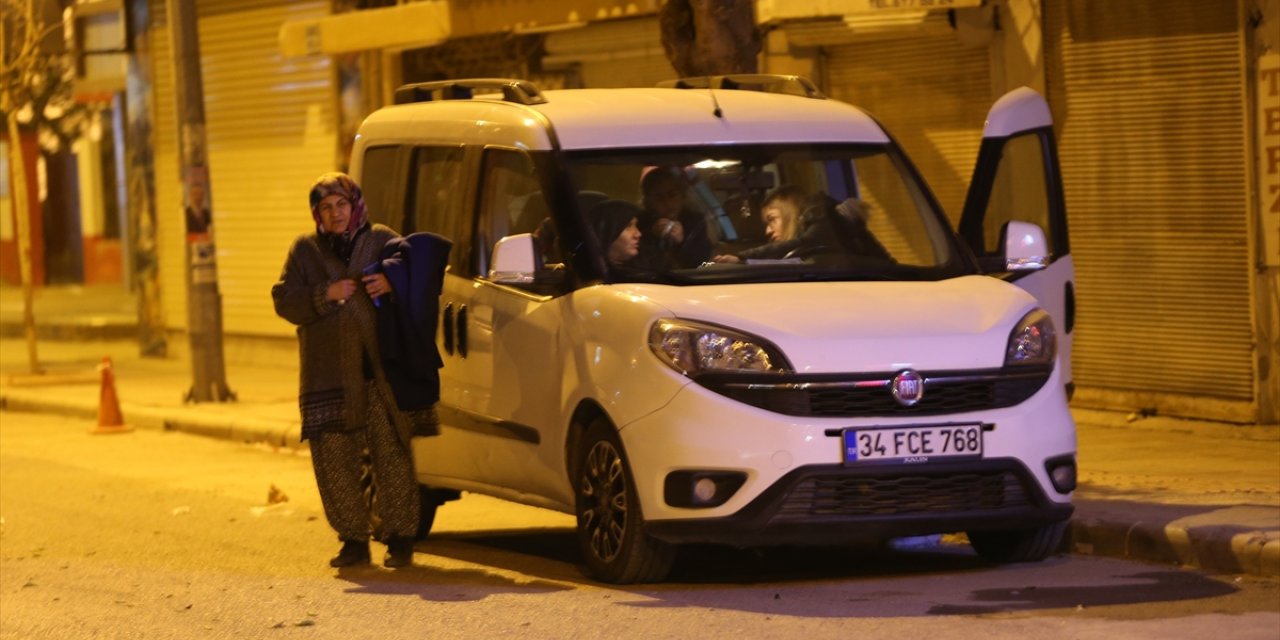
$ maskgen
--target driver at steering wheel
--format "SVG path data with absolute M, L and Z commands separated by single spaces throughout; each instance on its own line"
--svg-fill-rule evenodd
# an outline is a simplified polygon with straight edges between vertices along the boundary
M 739 263 L 752 259 L 781 259 L 806 250 L 820 247 L 835 236 L 836 230 L 829 219 L 824 203 L 807 197 L 803 189 L 794 185 L 784 185 L 775 190 L 762 204 L 762 217 L 764 221 L 766 234 L 770 241 L 766 244 L 742 251 L 734 255 L 717 255 L 712 258 L 713 263 Z

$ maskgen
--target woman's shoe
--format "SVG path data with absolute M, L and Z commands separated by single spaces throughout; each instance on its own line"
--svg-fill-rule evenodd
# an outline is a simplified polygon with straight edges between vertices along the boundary
M 364 564 L 369 564 L 371 561 L 369 546 L 367 541 L 344 541 L 343 545 L 339 553 L 330 560 L 330 566 L 337 568 L 346 567 Z
M 414 541 L 412 537 L 402 536 L 398 536 L 387 539 L 387 552 L 384 558 L 384 566 L 391 568 L 403 567 L 412 564 L 412 560 L 414 552 Z

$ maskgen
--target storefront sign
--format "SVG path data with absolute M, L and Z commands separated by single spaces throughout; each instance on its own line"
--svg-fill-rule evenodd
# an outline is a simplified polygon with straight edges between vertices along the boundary
M 757 22 L 762 24 L 777 20 L 874 14 L 899 11 L 920 11 L 967 8 L 974 8 L 982 6 L 982 0 L 758 0 L 757 5 Z

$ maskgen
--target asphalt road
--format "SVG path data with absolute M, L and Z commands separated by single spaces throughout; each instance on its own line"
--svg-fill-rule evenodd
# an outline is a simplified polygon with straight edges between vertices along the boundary
M 1232 576 L 1208 576 L 1195 571 L 1094 557 L 1062 556 L 1035 565 L 984 566 L 963 546 L 936 543 L 913 549 L 860 548 L 746 551 L 707 547 L 687 548 L 668 583 L 620 588 L 588 582 L 576 570 L 571 517 L 470 495 L 441 509 L 432 538 L 418 546 L 414 567 L 393 572 L 377 566 L 335 573 L 326 563 L 338 545 L 323 519 L 307 456 L 182 434 L 140 431 L 122 435 L 93 436 L 88 421 L 0 412 L 0 638 L 11 638 L 648 638 L 1095 638 L 1280 638 L 1280 581 Z M 272 485 L 290 500 L 268 505 Z

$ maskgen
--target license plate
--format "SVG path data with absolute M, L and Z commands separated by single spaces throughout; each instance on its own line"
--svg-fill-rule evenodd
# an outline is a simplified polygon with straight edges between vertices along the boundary
M 954 425 L 920 426 L 888 428 L 847 429 L 843 431 L 844 459 L 846 464 L 876 462 L 909 463 L 921 463 L 941 459 L 978 458 L 982 456 L 983 430 L 981 424 L 960 424 Z

